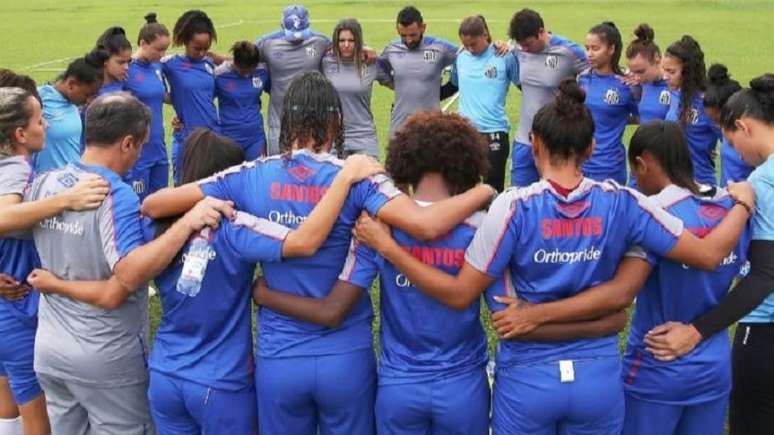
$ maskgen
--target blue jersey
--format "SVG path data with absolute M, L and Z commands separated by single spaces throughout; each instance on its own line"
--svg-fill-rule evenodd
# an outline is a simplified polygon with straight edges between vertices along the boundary
M 162 64 L 157 62 L 148 62 L 135 58 L 129 66 L 128 77 L 125 88 L 148 107 L 151 112 L 150 132 L 148 142 L 144 144 L 142 152 L 136 164 L 144 166 L 160 162 L 167 162 L 163 113 L 163 109 L 165 97 L 167 91 L 162 73 Z
M 474 55 L 466 50 L 461 52 L 457 57 L 453 66 L 451 80 L 460 90 L 459 112 L 470 120 L 480 133 L 509 132 L 510 125 L 505 108 L 507 94 L 511 83 L 519 86 L 519 64 L 515 51 L 501 57 L 496 55 L 494 46 L 490 45 L 484 52 L 478 55 Z
M 583 171 L 586 176 L 599 181 L 610 174 L 626 168 L 626 154 L 622 139 L 625 128 L 628 123 L 630 116 L 637 116 L 637 106 L 638 102 L 631 88 L 623 82 L 621 77 L 613 74 L 609 75 L 599 75 L 595 70 L 588 70 L 578 75 L 578 82 L 580 86 L 586 93 L 585 104 L 591 112 L 595 126 L 594 138 L 596 142 L 591 158 L 583 164 Z M 625 180 L 615 180 L 621 183 Z
M 663 362 L 656 360 L 646 348 L 643 337 L 653 328 L 668 321 L 688 323 L 718 304 L 726 294 L 733 280 L 745 263 L 749 234 L 744 234 L 737 246 L 715 271 L 709 272 L 697 270 L 685 265 L 651 255 L 646 256 L 654 269 L 639 294 L 623 363 L 622 375 L 625 388 L 634 398 L 673 405 L 693 405 L 714 400 L 727 395 L 730 389 L 730 347 L 728 335 L 725 330 L 705 340 L 693 351 L 675 361 Z M 701 238 L 716 227 L 735 202 L 721 189 L 712 197 L 697 197 L 686 189 L 671 184 L 653 198 L 669 212 L 684 221 L 685 228 Z
M 754 168 L 745 162 L 729 141 L 723 136 L 721 144 L 721 186 L 726 187 L 729 181 L 736 182 L 745 181 L 750 175 Z
M 703 95 L 695 95 L 691 103 L 686 122 L 681 121 L 680 91 L 672 91 L 671 96 L 670 108 L 667 114 L 666 120 L 680 123 L 687 141 L 694 169 L 694 177 L 698 182 L 712 186 L 717 185 L 717 179 L 715 171 L 714 155 L 721 132 L 704 111 Z
M 306 218 L 331 184 L 342 165 L 341 161 L 326 153 L 314 154 L 306 150 L 297 150 L 290 156 L 275 156 L 257 160 L 232 168 L 201 182 L 201 188 L 205 195 L 233 201 L 237 209 L 296 229 Z M 400 194 L 387 177 L 381 175 L 361 181 L 353 186 L 329 236 L 317 253 L 310 257 L 289 259 L 280 263 L 263 264 L 262 268 L 269 286 L 301 296 L 321 298 L 327 295 L 335 283 L 347 256 L 352 229 L 361 211 L 366 210 L 373 215 L 390 199 Z M 261 307 L 259 314 L 258 354 L 263 357 L 285 357 L 340 354 L 372 347 L 371 327 L 372 309 L 369 294 L 365 293 L 339 328 L 332 329 L 309 323 L 275 312 L 266 307 Z
M 150 369 L 219 389 L 239 390 L 255 382 L 252 377 L 254 366 L 251 348 L 252 340 L 251 321 L 251 289 L 256 262 L 281 261 L 282 243 L 289 229 L 239 211 L 234 221 L 224 220 L 217 229 L 199 233 L 198 237 L 207 237 L 209 241 L 207 265 L 199 293 L 192 297 L 177 291 L 177 282 L 182 272 L 184 260 L 189 253 L 190 241 L 182 248 L 181 253 L 157 278 L 163 313 L 157 332 L 155 344 L 149 362 Z
M 34 268 L 39 267 L 40 263 L 31 234 L 11 234 L 0 238 L 0 272 L 11 276 L 19 282 L 25 282 L 28 275 Z M 17 195 L 23 197 L 33 178 L 33 172 L 29 159 L 21 155 L 0 159 L 0 196 L 11 195 Z M 36 325 L 36 320 L 39 294 L 34 290 L 21 300 L 10 301 L 0 296 L 0 316 L 8 314 L 32 326 Z
M 612 182 L 599 182 L 585 179 L 567 198 L 556 192 L 548 181 L 543 180 L 525 188 L 510 188 L 496 199 L 466 253 L 466 260 L 471 266 L 493 278 L 499 278 L 508 270 L 505 283 L 496 293 L 515 291 L 516 295 L 530 303 L 542 303 L 570 297 L 583 290 L 611 279 L 625 253 L 634 245 L 641 245 L 662 256 L 672 249 L 682 231 L 683 224 L 640 193 Z M 617 336 L 611 335 L 606 337 L 549 343 L 539 343 L 524 341 L 501 341 L 497 365 L 544 363 L 567 359 L 577 359 L 619 356 Z M 492 301 L 493 292 L 487 292 L 489 307 L 496 311 L 503 306 Z
M 748 178 L 755 192 L 756 200 L 756 212 L 751 219 L 752 240 L 774 241 L 774 155 L 770 155 L 767 160 L 753 171 Z M 750 323 L 774 323 L 774 294 L 770 294 L 763 303 L 747 315 L 741 322 Z
M 484 367 L 487 361 L 486 338 L 479 319 L 480 307 L 479 298 L 463 310 L 455 310 L 424 294 L 417 288 L 394 266 L 368 247 L 353 241 L 353 246 L 340 279 L 366 289 L 370 288 L 372 282 L 378 272 L 380 279 L 380 298 L 381 322 L 380 334 L 381 356 L 379 360 L 379 381 L 380 385 L 421 382 L 458 375 Z M 454 275 L 458 273 L 464 262 L 464 254 L 484 216 L 483 212 L 478 212 L 443 237 L 429 242 L 420 241 L 397 229 L 393 229 L 392 234 L 399 245 L 422 262 Z
M 644 124 L 651 121 L 664 120 L 669 109 L 671 100 L 671 94 L 667 82 L 663 80 L 658 80 L 648 83 L 641 84 L 641 94 L 638 106 L 639 118 L 640 124 Z
M 265 143 L 265 138 L 263 120 L 261 113 L 261 96 L 264 90 L 268 91 L 270 86 L 268 70 L 262 65 L 256 68 L 247 76 L 241 75 L 231 63 L 227 62 L 215 69 L 215 75 L 216 95 L 218 99 L 220 122 L 222 133 L 235 141 L 244 148 L 256 142 Z
M 47 84 L 39 87 L 38 91 L 42 100 L 43 116 L 48 124 L 46 131 L 45 145 L 44 149 L 34 155 L 34 170 L 38 173 L 62 167 L 67 164 L 79 160 L 82 150 L 81 140 L 83 129 L 83 124 L 79 108 L 58 91 L 54 85 Z
M 162 70 L 169 85 L 172 103 L 178 118 L 183 124 L 183 130 L 174 133 L 175 140 L 182 145 L 190 133 L 197 128 L 202 127 L 207 128 L 217 133 L 220 132 L 218 117 L 214 102 L 215 92 L 214 64 L 210 58 L 205 58 L 201 60 L 194 60 L 184 55 L 173 55 L 162 60 Z
M 104 84 L 98 89 L 97 96 L 101 96 L 105 94 L 116 92 L 121 92 L 126 90 L 127 81 L 115 80 L 107 84 Z

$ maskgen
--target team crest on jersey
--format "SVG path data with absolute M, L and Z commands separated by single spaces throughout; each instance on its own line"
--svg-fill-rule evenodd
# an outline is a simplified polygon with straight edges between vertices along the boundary
M 718 205 L 712 204 L 705 204 L 699 207 L 699 212 L 700 216 L 711 221 L 718 221 L 725 217 L 728 211 L 724 208 Z
M 78 182 L 78 178 L 74 175 L 70 173 L 62 173 L 57 177 L 57 181 L 63 186 L 68 188 L 72 187 Z
M 273 57 L 276 59 L 281 59 L 284 55 L 284 53 L 280 51 L 275 51 L 272 53 L 272 57 Z
M 688 120 L 692 125 L 696 125 L 698 123 L 699 119 L 699 113 L 697 109 L 695 108 L 691 108 L 688 115 Z
M 491 66 L 485 71 L 484 76 L 490 79 L 495 79 L 497 76 L 497 70 L 496 66 Z
M 546 67 L 551 69 L 555 69 L 558 67 L 558 63 L 559 59 L 556 55 L 548 55 L 545 60 L 545 65 Z
M 133 181 L 132 182 L 132 188 L 135 193 L 139 195 L 143 194 L 145 191 L 145 185 L 143 180 L 135 180 Z
M 260 77 L 253 77 L 252 80 L 252 84 L 253 88 L 259 89 L 263 87 L 263 83 Z
M 662 90 L 659 96 L 659 104 L 667 106 L 669 106 L 671 102 L 671 95 L 669 91 L 667 90 Z
M 423 57 L 424 61 L 429 62 L 435 62 L 437 58 L 437 54 L 435 51 L 429 50 L 425 50 L 423 53 Z
M 575 218 L 579 216 L 584 212 L 590 207 L 590 201 L 576 201 L 571 203 L 559 203 L 557 207 L 560 213 L 564 216 L 568 218 Z
M 307 166 L 299 163 L 292 167 L 288 169 L 288 173 L 296 179 L 302 182 L 306 180 L 316 173 L 315 171 Z
M 307 47 L 306 49 L 306 53 L 308 57 L 316 57 L 317 55 L 317 49 L 314 47 Z
M 620 100 L 620 94 L 617 90 L 613 89 L 608 89 L 605 94 L 603 100 L 606 104 L 611 105 L 619 104 Z

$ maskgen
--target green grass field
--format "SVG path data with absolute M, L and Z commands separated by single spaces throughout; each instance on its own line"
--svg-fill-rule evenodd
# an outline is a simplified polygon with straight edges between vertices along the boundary
M 774 1 L 721 0 L 715 1 L 620 1 L 598 0 L 574 1 L 471 1 L 420 1 L 414 3 L 422 12 L 428 25 L 428 33 L 458 43 L 457 28 L 461 17 L 482 13 L 487 19 L 495 39 L 507 39 L 508 22 L 515 11 L 522 7 L 531 7 L 539 11 L 552 32 L 571 38 L 582 45 L 587 29 L 601 21 L 614 20 L 628 41 L 633 27 L 645 20 L 656 29 L 656 40 L 663 49 L 686 32 L 700 41 L 705 53 L 707 65 L 716 62 L 725 63 L 735 78 L 744 84 L 752 77 L 774 69 L 774 47 L 771 43 L 771 18 L 774 14 Z M 54 79 L 65 67 L 69 59 L 87 52 L 103 29 L 112 25 L 124 25 L 132 41 L 143 22 L 142 16 L 151 11 L 157 12 L 160 20 L 171 29 L 177 17 L 186 9 L 197 8 L 207 11 L 218 28 L 218 41 L 213 51 L 225 52 L 234 41 L 253 40 L 258 36 L 278 29 L 281 10 L 287 3 L 274 0 L 259 2 L 235 0 L 181 1 L 138 0 L 131 2 L 103 2 L 80 0 L 31 0 L 19 3 L 5 0 L 2 12 L 4 27 L 0 37 L 0 66 L 30 75 L 40 83 Z M 350 16 L 360 19 L 367 44 L 378 50 L 395 37 L 394 20 L 398 10 L 409 3 L 390 1 L 343 1 L 309 0 L 304 3 L 310 10 L 313 29 L 329 35 L 337 19 Z M 372 107 L 384 152 L 392 92 L 375 85 Z M 518 118 L 519 91 L 512 88 L 508 103 L 510 119 L 515 122 Z M 154 330 L 159 318 L 159 305 L 154 297 L 153 314 Z M 374 288 L 374 300 L 378 302 L 378 297 Z M 496 342 L 490 333 L 490 344 Z

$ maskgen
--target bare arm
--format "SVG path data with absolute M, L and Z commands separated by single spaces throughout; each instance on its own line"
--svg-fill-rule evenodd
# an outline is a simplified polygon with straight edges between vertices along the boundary
M 121 306 L 131 293 L 113 275 L 109 280 L 97 281 L 66 281 L 59 278 L 50 272 L 42 269 L 36 269 L 31 272 L 27 280 L 33 287 L 46 294 L 57 294 L 102 308 L 112 310 Z
M 165 232 L 154 240 L 133 250 L 116 264 L 113 271 L 115 277 L 127 291 L 138 288 L 159 274 L 172 260 L 188 239 L 192 232 L 197 231 L 206 226 L 217 227 L 222 213 L 230 217 L 233 212 L 230 203 L 213 198 L 207 198 L 199 202 L 194 208 L 177 221 Z
M 101 204 L 109 189 L 107 182 L 99 177 L 88 177 L 81 180 L 73 187 L 55 195 L 34 201 L 22 202 L 21 195 L 11 194 L 0 196 L 0 235 L 15 231 L 25 230 L 45 219 L 58 214 L 66 210 L 83 210 L 96 208 Z
M 143 201 L 141 210 L 142 214 L 154 219 L 158 219 L 180 215 L 186 212 L 195 206 L 198 202 L 204 198 L 204 194 L 198 184 L 194 183 L 189 183 L 178 187 L 170 187 L 162 189 L 150 195 Z
M 347 282 L 338 280 L 331 291 L 326 297 L 321 299 L 294 295 L 283 291 L 270 289 L 263 278 L 258 278 L 254 284 L 253 291 L 253 298 L 256 304 L 265 306 L 276 312 L 308 322 L 331 328 L 335 328 L 339 326 L 353 307 L 362 296 L 365 290 Z
M 454 309 L 464 309 L 481 296 L 481 292 L 494 282 L 493 278 L 477 270 L 465 262 L 457 276 L 451 275 L 423 263 L 402 249 L 391 236 L 389 229 L 386 225 L 364 214 L 358 221 L 356 228 L 356 235 L 359 240 L 374 249 L 398 269 L 423 293 Z
M 524 335 L 514 337 L 510 340 L 526 341 L 549 342 L 589 338 L 603 337 L 619 333 L 625 328 L 627 319 L 626 311 L 621 310 L 593 320 L 582 321 L 563 323 L 554 323 L 543 325 L 531 332 Z
M 383 166 L 371 158 L 363 155 L 353 155 L 348 158 L 345 165 L 335 178 L 323 197 L 300 227 L 288 233 L 283 243 L 282 253 L 284 258 L 313 255 L 326 240 L 339 215 L 345 201 L 353 184 L 369 176 L 384 171 Z
M 476 211 L 480 209 L 491 201 L 496 191 L 488 185 L 479 185 L 463 193 L 436 203 L 427 207 L 422 207 L 406 195 L 396 197 L 383 206 L 378 213 L 379 219 L 390 225 L 398 228 L 421 240 L 430 240 L 446 234 Z

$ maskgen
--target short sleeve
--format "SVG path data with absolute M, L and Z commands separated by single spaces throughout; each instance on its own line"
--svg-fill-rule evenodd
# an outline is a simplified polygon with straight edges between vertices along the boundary
M 630 243 L 642 246 L 646 250 L 664 258 L 673 249 L 683 231 L 684 226 L 683 222 L 663 209 L 653 200 L 632 189 L 622 188 L 620 192 L 625 202 L 620 206 L 625 207 L 626 219 L 625 225 L 629 232 Z
M 350 190 L 350 194 L 359 208 L 365 210 L 373 216 L 376 216 L 381 208 L 390 200 L 402 194 L 402 193 L 394 184 L 390 178 L 382 174 L 378 174 L 356 183 Z
M 585 51 L 581 46 L 574 42 L 570 41 L 568 43 L 568 47 L 570 51 L 573 58 L 573 71 L 576 75 L 579 74 L 588 67 L 587 57 Z
M 238 257 L 251 262 L 279 262 L 282 258 L 282 249 L 283 243 L 290 229 L 262 218 L 259 218 L 244 212 L 237 212 L 236 217 L 232 222 L 224 222 L 220 229 L 225 242 L 236 253 Z
M 32 181 L 32 168 L 27 160 L 19 158 L 11 157 L 0 161 L 0 196 L 14 194 L 23 196 L 28 187 Z
M 212 176 L 199 181 L 197 183 L 205 196 L 211 196 L 220 199 L 234 202 L 237 209 L 245 209 L 248 199 L 248 195 L 246 186 L 250 186 L 250 172 L 256 168 L 253 164 L 240 164 L 222 171 Z
M 144 236 L 140 215 L 140 204 L 137 196 L 128 185 L 115 183 L 112 187 L 112 191 L 97 210 L 97 223 L 100 231 L 102 251 L 112 271 L 118 261 L 143 244 Z
M 748 179 L 752 186 L 755 193 L 756 201 L 756 211 L 751 220 L 752 240 L 759 240 L 774 241 L 774 174 L 768 170 L 771 163 L 768 161 L 756 169 Z
M 520 80 L 520 65 L 518 59 L 517 53 L 514 49 L 505 57 L 506 66 L 506 70 L 507 76 L 510 82 L 517 86 L 521 85 Z
M 445 40 L 440 40 L 439 42 L 441 46 L 443 51 L 442 55 L 443 65 L 444 68 L 453 65 L 457 57 L 459 50 L 456 46 Z
M 350 244 L 348 255 L 346 259 L 345 264 L 338 279 L 366 290 L 370 288 L 379 270 L 378 254 L 370 248 L 353 238 Z
M 490 312 L 496 312 L 507 308 L 507 305 L 497 302 L 493 297 L 501 297 L 505 296 L 510 297 L 518 297 L 514 287 L 510 278 L 510 272 L 506 271 L 500 278 L 495 281 L 485 290 L 484 295 L 486 302 Z
M 645 250 L 640 246 L 632 246 L 629 250 L 624 253 L 624 257 L 633 258 L 637 258 L 646 262 L 653 268 L 657 266 L 659 257 L 656 256 L 649 252 Z
M 635 117 L 639 117 L 639 103 L 641 91 L 639 91 L 639 87 L 627 87 L 630 94 L 630 97 L 628 107 L 630 114 Z
M 515 248 L 518 237 L 518 231 L 515 225 L 514 216 L 516 208 L 516 202 L 511 194 L 507 192 L 502 194 L 494 201 L 467 250 L 465 256 L 466 262 L 479 271 L 495 278 L 501 277 L 507 268 Z

